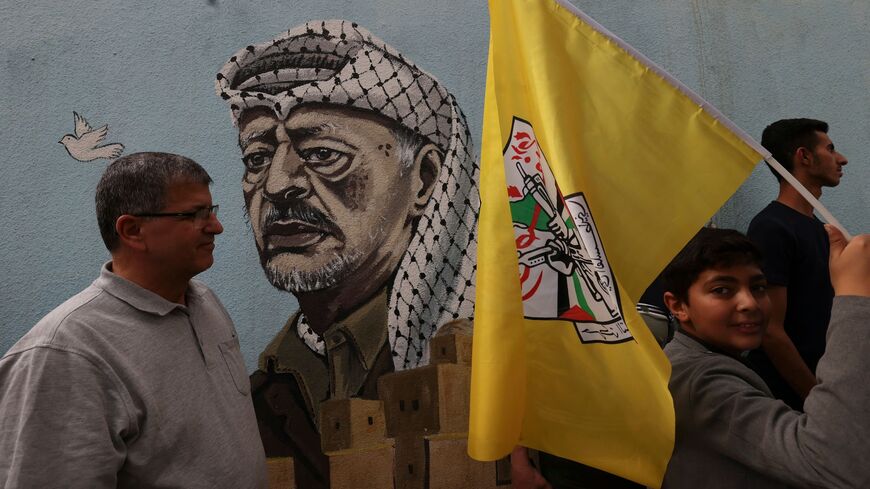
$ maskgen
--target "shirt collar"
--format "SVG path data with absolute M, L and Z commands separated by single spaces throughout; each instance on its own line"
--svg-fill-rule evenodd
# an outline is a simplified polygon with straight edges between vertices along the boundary
M 746 363 L 746 358 L 749 352 L 746 351 L 736 356 L 725 351 L 710 345 L 695 337 L 681 330 L 677 330 L 672 340 L 697 351 L 720 354 L 734 359 L 739 361 L 742 363 Z
M 138 310 L 160 316 L 165 316 L 177 308 L 187 312 L 188 307 L 167 300 L 159 295 L 132 282 L 112 272 L 111 268 L 112 264 L 110 260 L 102 266 L 100 276 L 93 282 L 94 286 L 127 303 Z M 188 299 L 201 293 L 192 280 L 187 293 Z
M 326 344 L 327 352 L 330 348 L 332 338 L 342 335 L 354 345 L 363 368 L 367 371 L 371 369 L 387 338 L 388 332 L 386 325 L 387 296 L 385 287 L 370 300 L 351 314 L 346 318 L 333 324 L 323 335 Z
M 387 291 L 384 287 L 376 295 L 345 318 L 332 324 L 323 335 L 328 351 L 330 347 L 330 338 L 343 335 L 352 343 L 362 367 L 370 371 L 388 336 L 386 316 L 387 304 Z M 261 370 L 266 371 L 270 361 L 277 370 L 297 370 L 299 346 L 304 347 L 312 356 L 316 356 L 297 335 L 296 328 L 297 313 L 292 317 L 261 354 L 259 363 Z M 304 355 L 305 360 L 310 361 L 309 355 Z

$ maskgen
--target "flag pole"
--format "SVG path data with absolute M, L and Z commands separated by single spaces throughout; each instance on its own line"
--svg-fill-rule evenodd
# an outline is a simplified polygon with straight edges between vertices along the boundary
M 772 156 L 770 152 L 708 102 L 690 88 L 675 78 L 661 67 L 570 3 L 566 0 L 555 0 L 557 4 L 581 19 L 599 33 L 613 42 L 652 71 L 667 81 L 695 102 L 703 110 L 734 133 L 745 143 L 763 156 L 763 160 L 768 164 L 803 196 L 828 224 L 835 226 L 843 233 L 847 240 L 851 240 L 852 237 L 839 221 L 789 172 Z

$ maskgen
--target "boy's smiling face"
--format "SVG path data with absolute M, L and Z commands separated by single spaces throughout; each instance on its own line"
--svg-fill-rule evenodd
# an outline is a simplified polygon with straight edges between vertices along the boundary
M 668 291 L 665 295 L 665 302 L 679 321 L 684 332 L 700 340 L 708 345 L 733 355 L 759 347 L 769 318 L 770 302 L 767 292 L 767 282 L 759 267 L 753 264 L 737 265 L 712 268 L 703 271 L 688 289 L 686 300 L 681 300 Z

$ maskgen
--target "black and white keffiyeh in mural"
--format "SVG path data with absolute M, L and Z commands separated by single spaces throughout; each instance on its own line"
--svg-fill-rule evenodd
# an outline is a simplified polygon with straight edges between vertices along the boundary
M 422 70 L 396 50 L 354 23 L 342 20 L 311 21 L 292 29 L 271 41 L 246 47 L 230 58 L 217 75 L 216 91 L 230 106 L 234 121 L 248 108 L 268 107 L 280 118 L 285 119 L 302 104 L 331 104 L 372 111 L 395 121 L 429 140 L 441 149 L 444 159 L 435 188 L 391 284 L 388 314 L 390 343 L 396 370 L 411 368 L 428 362 L 428 341 L 439 325 L 456 318 L 470 318 L 473 314 L 476 249 L 476 226 L 479 209 L 477 186 L 479 171 L 465 118 L 455 99 L 434 77 Z M 302 335 L 315 352 L 319 338 Z

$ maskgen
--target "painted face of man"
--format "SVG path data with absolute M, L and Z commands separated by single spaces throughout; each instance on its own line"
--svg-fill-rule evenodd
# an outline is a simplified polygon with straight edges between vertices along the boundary
M 770 302 L 767 292 L 767 281 L 757 265 L 744 264 L 727 267 L 720 267 L 708 269 L 702 272 L 688 290 L 686 301 L 677 300 L 670 292 L 665 295 L 666 302 L 686 333 L 713 347 L 734 355 L 759 347 L 769 318 Z
M 839 185 L 843 172 L 842 167 L 848 163 L 847 159 L 835 149 L 834 145 L 827 133 L 816 131 L 816 143 L 810 150 L 810 155 L 812 159 L 811 164 L 808 168 L 808 173 L 820 186 L 833 187 Z
M 428 193 L 422 190 L 414 162 L 403 162 L 389 121 L 369 112 L 324 105 L 301 106 L 284 121 L 267 109 L 250 109 L 239 120 L 239 136 L 245 167 L 243 189 L 249 217 L 262 265 L 274 286 L 292 292 L 308 292 L 330 288 L 356 274 L 363 280 L 379 279 L 396 268 L 409 242 L 414 218 L 421 210 L 421 193 L 428 200 Z

